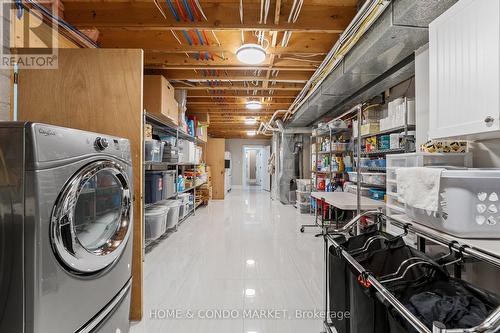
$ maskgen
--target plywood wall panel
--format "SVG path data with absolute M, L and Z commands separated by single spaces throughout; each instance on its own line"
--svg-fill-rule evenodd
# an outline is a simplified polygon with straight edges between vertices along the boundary
M 58 70 L 21 70 L 19 76 L 19 120 L 23 120 L 41 122 L 128 138 L 131 144 L 134 178 L 134 223 L 133 276 L 131 320 L 140 320 L 142 316 L 143 246 L 142 200 L 143 186 L 142 152 L 143 142 L 142 134 L 143 126 L 143 50 L 105 49 L 60 49 Z

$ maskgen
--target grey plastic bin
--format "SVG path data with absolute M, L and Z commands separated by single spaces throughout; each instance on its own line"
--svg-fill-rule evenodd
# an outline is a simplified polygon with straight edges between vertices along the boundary
M 407 215 L 416 222 L 461 238 L 500 239 L 500 169 L 468 169 L 466 170 L 446 170 L 442 172 L 441 176 L 438 212 L 430 212 L 405 205 Z
M 156 240 L 159 237 L 166 232 L 166 220 L 168 213 L 169 208 L 161 205 L 155 205 L 149 207 L 145 209 L 145 239 L 148 241 Z

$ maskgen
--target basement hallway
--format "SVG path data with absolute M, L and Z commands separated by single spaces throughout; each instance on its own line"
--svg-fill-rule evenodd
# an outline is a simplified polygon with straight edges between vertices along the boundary
M 271 201 L 269 193 L 256 188 L 232 189 L 224 201 L 210 201 L 209 205 L 196 211 L 196 215 L 179 226 L 179 231 L 172 234 L 145 256 L 144 286 L 145 290 L 143 322 L 132 324 L 132 333 L 240 333 L 303 333 L 320 332 L 322 328 L 321 320 L 314 318 L 306 319 L 300 317 L 312 315 L 323 308 L 323 240 L 314 237 L 314 232 L 310 231 L 303 234 L 299 233 L 300 224 L 315 220 L 312 216 L 299 214 L 293 206 L 286 206 L 277 201 Z M 229 314 L 229 318 L 208 319 L 225 314 Z

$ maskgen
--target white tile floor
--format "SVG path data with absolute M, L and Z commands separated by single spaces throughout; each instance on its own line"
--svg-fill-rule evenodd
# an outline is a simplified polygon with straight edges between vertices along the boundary
M 209 205 L 200 209 L 180 227 L 177 231 L 146 255 L 144 284 L 145 288 L 144 309 L 144 318 L 142 322 L 133 324 L 131 333 L 195 333 L 199 332 L 210 333 L 313 333 L 322 331 L 321 320 L 296 319 L 296 310 L 322 310 L 323 298 L 322 294 L 323 254 L 322 242 L 311 231 L 301 234 L 298 225 L 314 221 L 312 217 L 300 214 L 292 207 L 271 200 L 268 192 L 255 189 L 235 189 L 222 201 L 211 201 Z M 248 318 L 247 310 L 287 310 L 285 319 Z M 232 315 L 237 318 L 212 320 L 199 318 L 211 310 L 237 310 Z M 180 310 L 180 315 L 186 315 L 188 310 L 192 310 L 193 319 L 182 319 L 168 318 L 170 310 Z M 277 316 L 285 312 L 273 312 Z

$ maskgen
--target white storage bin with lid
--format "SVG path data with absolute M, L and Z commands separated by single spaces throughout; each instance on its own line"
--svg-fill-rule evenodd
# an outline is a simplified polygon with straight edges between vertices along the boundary
M 181 200 L 162 200 L 164 201 L 160 201 L 155 205 L 159 205 L 168 209 L 168 213 L 166 219 L 166 230 L 171 229 L 175 227 L 177 227 L 179 219 L 179 209 L 181 204 Z
M 188 193 L 182 193 L 178 195 L 178 199 L 182 201 L 182 205 L 183 204 L 189 203 L 190 194 Z
M 166 221 L 168 213 L 169 208 L 162 205 L 156 205 L 145 208 L 145 238 L 148 242 L 156 239 L 166 232 Z
M 416 222 L 461 238 L 473 238 L 500 239 L 500 169 L 469 169 L 467 170 L 444 170 L 441 175 L 439 208 L 437 212 L 429 212 L 406 205 L 406 214 Z

